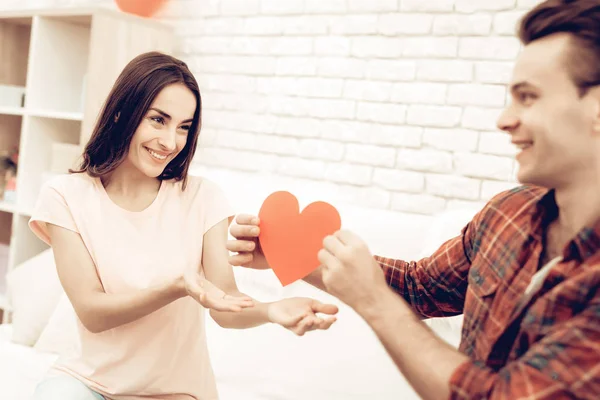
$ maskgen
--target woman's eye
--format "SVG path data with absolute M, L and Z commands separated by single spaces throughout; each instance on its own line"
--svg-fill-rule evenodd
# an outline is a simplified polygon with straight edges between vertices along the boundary
M 164 118 L 160 116 L 154 116 L 150 117 L 150 120 L 159 124 L 163 125 L 164 123 Z
M 179 129 L 183 131 L 188 132 L 190 130 L 191 126 L 189 125 L 182 125 L 184 126 L 180 126 Z

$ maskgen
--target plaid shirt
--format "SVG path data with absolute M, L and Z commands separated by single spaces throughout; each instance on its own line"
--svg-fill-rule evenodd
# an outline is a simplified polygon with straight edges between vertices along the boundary
M 564 248 L 562 260 L 547 275 L 540 290 L 527 301 L 525 290 L 540 267 L 545 226 L 556 217 L 558 212 L 553 191 L 525 186 L 497 195 L 473 219 L 463 230 L 461 235 L 446 242 L 431 256 L 415 263 L 376 257 L 385 272 L 389 285 L 419 313 L 428 318 L 464 314 L 461 344 L 459 350 L 472 359 L 457 368 L 450 379 L 451 399 L 600 399 L 600 245 L 600 220 L 593 227 L 584 229 Z

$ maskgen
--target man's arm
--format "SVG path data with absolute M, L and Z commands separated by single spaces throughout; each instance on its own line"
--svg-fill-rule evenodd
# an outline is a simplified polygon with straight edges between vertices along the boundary
M 399 369 L 423 399 L 443 399 L 470 400 L 474 399 L 505 400 L 523 398 L 534 400 L 543 399 L 597 399 L 600 395 L 599 345 L 600 341 L 600 295 L 582 312 L 569 321 L 554 328 L 519 359 L 509 363 L 497 372 L 478 362 L 474 362 L 448 345 L 420 321 L 403 301 L 389 290 L 376 301 L 364 307 L 356 307 L 357 311 L 373 329 Z
M 487 212 L 490 202 L 485 208 L 475 215 L 472 219 L 461 231 L 459 235 L 446 241 L 430 256 L 417 261 L 406 261 L 378 256 L 373 257 L 384 273 L 387 284 L 399 295 L 422 317 L 443 317 L 461 314 L 463 310 L 471 261 L 475 257 L 477 238 L 482 221 Z M 322 267 L 320 267 L 303 280 L 322 290 L 327 291 L 322 278 Z
M 374 257 L 384 273 L 387 284 L 411 306 L 415 312 L 425 317 L 441 317 L 462 314 L 467 286 L 468 273 L 471 266 L 471 239 L 476 229 L 475 219 L 463 229 L 460 235 L 445 242 L 430 256 L 417 261 L 410 262 L 377 256 Z

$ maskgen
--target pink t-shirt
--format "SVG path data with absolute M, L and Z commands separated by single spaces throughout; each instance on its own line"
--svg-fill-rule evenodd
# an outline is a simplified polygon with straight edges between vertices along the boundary
M 95 264 L 97 273 L 107 294 L 130 292 L 156 285 L 182 273 L 187 268 L 197 268 L 201 260 L 204 233 L 216 224 L 234 214 L 222 191 L 211 181 L 190 175 L 185 191 L 181 191 L 181 182 L 163 181 L 155 201 L 141 212 L 127 211 L 112 202 L 99 179 L 83 174 L 73 174 L 55 177 L 43 187 L 36 208 L 30 221 L 30 226 L 37 236 L 49 244 L 46 223 L 51 223 L 79 233 Z M 189 296 L 178 300 L 134 322 L 98 334 L 90 333 L 78 320 L 80 344 L 73 353 L 62 357 L 55 366 L 56 370 L 76 377 L 98 392 L 116 400 L 160 399 L 177 400 L 212 400 L 218 398 L 214 376 L 207 351 L 203 307 Z

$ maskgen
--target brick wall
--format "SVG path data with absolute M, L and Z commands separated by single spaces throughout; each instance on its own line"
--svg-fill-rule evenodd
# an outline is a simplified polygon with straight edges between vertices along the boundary
M 481 204 L 499 191 L 514 186 L 514 150 L 507 135 L 496 130 L 495 122 L 507 99 L 506 85 L 520 47 L 514 35 L 516 20 L 537 2 L 517 0 L 236 0 L 204 1 L 183 0 L 171 2 L 163 17 L 175 24 L 180 39 L 178 55 L 190 62 L 203 90 L 205 112 L 201 146 L 196 159 L 206 173 L 223 170 L 266 174 L 309 183 L 319 181 L 323 190 L 339 193 L 339 201 L 370 207 L 429 214 L 447 209 Z
M 522 0 L 171 0 L 160 17 L 176 27 L 178 35 L 178 55 L 190 64 L 199 81 L 203 95 L 204 119 L 196 165 L 205 174 L 227 173 L 242 176 L 269 176 L 317 186 L 341 201 L 355 205 L 426 214 L 463 206 L 478 206 L 501 190 L 514 186 L 514 150 L 507 135 L 495 129 L 495 122 L 507 99 L 506 85 L 520 47 L 514 36 L 515 22 L 538 1 Z M 51 3 L 85 2 L 85 0 L 46 0 Z

